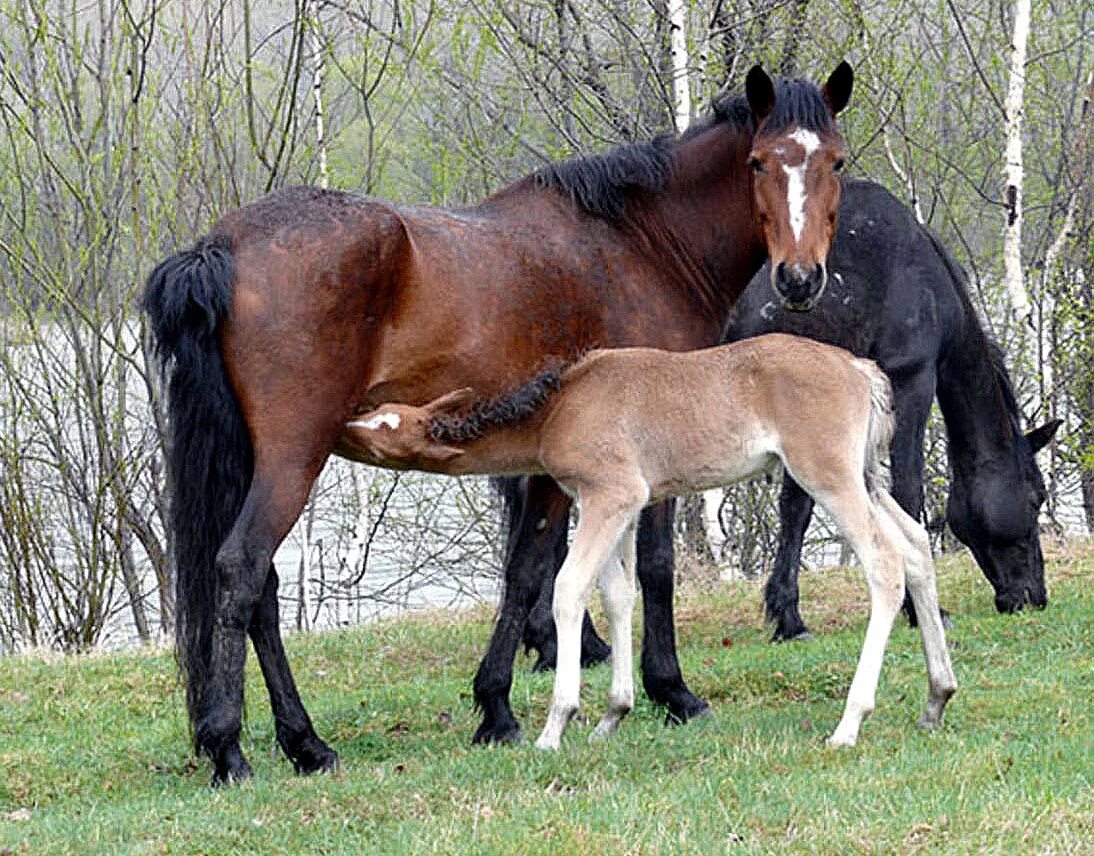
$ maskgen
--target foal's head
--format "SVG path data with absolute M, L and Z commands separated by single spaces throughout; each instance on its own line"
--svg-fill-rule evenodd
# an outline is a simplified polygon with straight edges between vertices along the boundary
M 826 258 L 835 233 L 840 193 L 839 174 L 844 164 L 845 146 L 833 119 L 847 104 L 852 90 L 853 71 L 845 61 L 836 68 L 820 91 L 805 81 L 790 81 L 776 86 L 759 65 L 748 73 L 745 92 L 757 126 L 749 162 L 753 170 L 755 203 L 771 261 L 771 284 L 786 309 L 802 311 L 811 309 L 823 293 L 827 280 Z

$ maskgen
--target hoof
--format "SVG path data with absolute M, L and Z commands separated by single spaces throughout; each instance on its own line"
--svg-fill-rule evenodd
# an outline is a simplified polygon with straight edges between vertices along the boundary
M 838 731 L 830 736 L 826 742 L 829 747 L 838 748 L 847 748 L 854 747 L 857 742 L 857 735 L 851 734 L 842 734 Z
M 777 643 L 801 641 L 811 641 L 815 638 L 809 629 L 803 625 L 786 630 L 777 627 L 774 631 L 770 641 L 773 643 Z
M 302 753 L 293 759 L 294 771 L 300 775 L 310 775 L 318 773 L 335 772 L 340 768 L 340 759 L 336 752 L 322 743 L 321 748 L 307 753 Z
M 673 725 L 682 725 L 692 720 L 699 720 L 709 718 L 713 716 L 710 706 L 705 700 L 692 696 L 690 702 L 678 709 L 671 707 L 666 716 L 664 724 L 668 726 Z
M 501 726 L 484 723 L 477 729 L 472 741 L 474 745 L 500 745 L 520 743 L 523 739 L 523 735 L 518 723 L 514 722 L 512 724 Z
M 923 730 L 930 731 L 937 730 L 941 725 L 941 719 L 924 713 L 917 722 L 917 727 Z
M 253 777 L 253 772 L 245 759 L 240 756 L 237 763 L 223 769 L 216 769 L 210 783 L 213 788 L 217 788 L 241 783 Z

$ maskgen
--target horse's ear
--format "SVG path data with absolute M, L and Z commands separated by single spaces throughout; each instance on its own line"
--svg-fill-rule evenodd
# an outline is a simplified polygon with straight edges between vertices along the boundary
M 1061 419 L 1053 419 L 1040 426 L 1032 430 L 1025 435 L 1031 447 L 1033 453 L 1035 454 L 1047 445 L 1051 440 L 1062 423 Z
M 760 65 L 754 65 L 747 74 L 745 86 L 746 96 L 755 122 L 758 127 L 770 113 L 774 105 L 776 97 L 774 83 L 768 75 Z
M 475 399 L 475 391 L 470 387 L 464 387 L 446 393 L 428 403 L 425 407 L 432 415 L 436 415 L 456 411 L 470 403 Z
M 846 61 L 842 61 L 832 73 L 822 89 L 823 96 L 833 115 L 839 114 L 846 106 L 850 99 L 853 86 L 854 76 L 853 69 Z

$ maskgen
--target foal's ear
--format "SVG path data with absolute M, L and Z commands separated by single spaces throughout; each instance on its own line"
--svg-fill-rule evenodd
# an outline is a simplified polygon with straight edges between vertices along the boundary
M 461 456 L 465 454 L 465 450 L 460 448 L 439 442 L 430 440 L 425 444 L 423 456 L 428 460 L 441 463 L 445 463 L 453 459 Z
M 458 410 L 475 400 L 475 393 L 472 387 L 463 387 L 444 394 L 425 405 L 425 409 L 433 416 Z
M 1051 440 L 1062 423 L 1061 419 L 1053 419 L 1025 434 L 1027 440 L 1030 444 L 1033 453 L 1035 454 L 1047 445 Z
M 842 61 L 832 73 L 822 89 L 823 96 L 833 115 L 839 114 L 846 106 L 850 99 L 853 86 L 854 76 L 853 70 L 849 63 Z
M 774 84 L 768 75 L 760 65 L 755 65 L 749 70 L 745 84 L 746 96 L 755 122 L 758 127 L 770 113 L 774 105 L 776 96 Z

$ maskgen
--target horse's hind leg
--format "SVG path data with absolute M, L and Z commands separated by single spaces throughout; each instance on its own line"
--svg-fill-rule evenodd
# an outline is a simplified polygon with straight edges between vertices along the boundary
M 634 708 L 633 650 L 632 633 L 633 612 L 637 594 L 635 576 L 636 522 L 628 526 L 618 546 L 617 555 L 608 561 L 601 571 L 600 585 L 605 611 L 609 622 L 612 651 L 612 678 L 608 707 L 605 714 L 591 735 L 591 739 L 601 739 L 614 732 L 623 718 Z
M 798 581 L 803 541 L 812 515 L 814 504 L 813 500 L 787 472 L 783 479 L 779 500 L 779 543 L 773 567 L 764 590 L 766 617 L 775 624 L 772 641 L 785 641 L 808 638 L 810 633 L 800 614 Z
M 919 627 L 928 671 L 929 687 L 927 703 L 919 723 L 921 727 L 934 729 L 941 724 L 944 708 L 958 688 L 945 640 L 943 621 L 939 612 L 934 567 L 930 552 L 929 541 L 925 530 L 910 517 L 890 495 L 878 495 L 878 503 L 899 528 L 906 541 L 906 575 L 907 587 L 919 618 Z
M 862 650 L 840 722 L 828 741 L 830 745 L 853 746 L 856 742 L 862 721 L 875 707 L 876 692 L 885 651 L 894 620 L 900 609 L 904 591 L 904 575 L 901 555 L 898 547 L 900 534 L 882 513 L 876 512 L 859 475 L 856 483 L 846 480 L 847 487 L 832 496 L 814 495 L 834 518 L 843 536 L 848 539 L 863 565 L 871 599 L 871 610 Z
M 238 518 L 217 555 L 216 566 L 218 596 L 212 630 L 209 675 L 196 724 L 196 742 L 213 758 L 215 784 L 249 777 L 251 771 L 239 747 L 243 694 L 243 671 L 246 653 L 246 636 L 266 591 L 273 553 L 297 518 L 305 503 L 315 474 L 302 471 L 270 470 L 256 462 L 254 477 Z M 265 631 L 260 637 L 267 660 L 264 665 L 292 684 L 283 651 L 277 651 L 283 664 L 279 664 L 269 634 L 275 632 L 267 624 L 269 613 L 258 619 Z M 278 702 L 285 702 L 287 711 L 294 706 L 285 694 Z
M 278 742 L 298 773 L 310 773 L 334 769 L 338 766 L 338 755 L 318 737 L 309 716 L 302 703 L 286 657 L 281 637 L 277 594 L 278 578 L 275 569 L 271 566 L 267 575 L 264 590 L 249 627 L 249 631 L 270 697 Z
M 521 515 L 510 541 L 506 565 L 502 607 L 487 650 L 474 679 L 474 698 L 483 713 L 483 720 L 473 738 L 474 743 L 511 742 L 521 739 L 520 725 L 513 715 L 509 702 L 513 665 L 528 613 L 536 601 L 543 576 L 542 556 L 556 538 L 556 528 L 568 519 L 570 500 L 550 477 L 534 476 L 527 480 Z
M 637 536 L 637 576 L 643 595 L 642 602 L 644 619 L 641 664 L 644 689 L 651 700 L 668 708 L 666 723 L 680 723 L 709 714 L 708 703 L 693 694 L 684 682 L 677 657 L 673 611 L 674 577 L 673 518 L 675 503 L 670 499 L 645 508 L 640 517 Z

